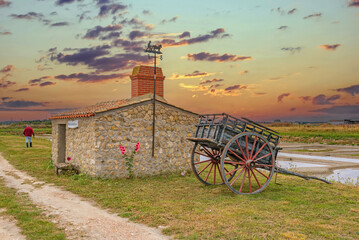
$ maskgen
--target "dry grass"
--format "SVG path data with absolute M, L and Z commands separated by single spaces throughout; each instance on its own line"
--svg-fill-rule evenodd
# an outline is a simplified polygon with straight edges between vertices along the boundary
M 272 124 L 266 125 L 269 127 L 279 132 L 282 137 L 281 140 L 284 141 L 296 142 L 317 143 L 334 144 L 338 144 L 359 145 L 359 124 L 347 125 L 314 124 L 296 125 L 285 123 L 280 124 Z

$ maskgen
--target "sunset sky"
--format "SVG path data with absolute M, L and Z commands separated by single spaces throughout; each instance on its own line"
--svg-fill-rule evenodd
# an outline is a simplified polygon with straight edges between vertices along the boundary
M 149 41 L 162 44 L 163 60 L 158 63 L 166 77 L 164 96 L 169 103 L 197 113 L 226 113 L 236 116 L 243 116 L 259 121 L 270 121 L 277 119 L 292 121 L 320 121 L 346 119 L 359 119 L 359 0 L 255 0 L 251 1 L 239 0 L 214 1 L 210 0 L 183 0 L 179 1 L 161 0 L 138 0 L 128 1 L 106 0 L 0 0 L 0 121 L 45 119 L 58 112 L 106 101 L 130 97 L 130 74 L 136 65 L 153 65 L 143 50 Z

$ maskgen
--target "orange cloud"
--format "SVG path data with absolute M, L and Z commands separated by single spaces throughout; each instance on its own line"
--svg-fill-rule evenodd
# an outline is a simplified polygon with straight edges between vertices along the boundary
M 209 76 L 216 74 L 214 73 L 200 72 L 197 70 L 192 73 L 183 75 L 176 74 L 172 74 L 172 76 L 167 79 L 182 79 L 197 78 L 201 78 Z
M 337 49 L 340 45 L 341 47 L 341 44 L 335 44 L 329 45 L 331 44 L 327 44 L 323 45 L 320 45 L 319 48 L 323 48 L 325 50 L 332 50 L 332 51 L 336 50 L 336 47 Z

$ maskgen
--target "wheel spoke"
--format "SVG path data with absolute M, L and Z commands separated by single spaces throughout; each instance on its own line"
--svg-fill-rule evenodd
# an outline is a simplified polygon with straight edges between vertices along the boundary
M 233 185 L 242 174 L 245 169 L 244 167 L 239 174 L 232 182 L 232 183 L 229 184 L 232 186 L 233 186 Z
M 247 168 L 245 168 L 245 171 L 242 181 L 239 191 L 240 192 L 242 192 L 243 184 L 244 186 L 245 179 L 247 172 Z
M 247 160 L 246 156 L 240 145 L 238 141 L 238 139 L 234 140 L 236 141 L 236 143 L 242 154 L 245 159 L 246 160 Z
M 253 157 L 254 160 L 257 156 L 267 144 L 268 143 L 264 143 L 262 146 L 256 153 Z
M 212 159 L 207 160 L 201 161 L 194 163 L 196 165 L 201 163 L 210 162 L 208 161 L 212 162 Z
M 258 138 L 256 135 L 253 145 L 252 144 L 252 148 L 251 153 L 249 158 L 252 159 L 253 153 L 255 148 L 256 142 Z
M 214 156 L 213 156 L 205 146 L 201 145 L 201 146 L 208 155 L 207 157 L 209 157 L 215 160 Z
M 240 165 L 242 165 L 246 163 L 238 162 L 228 161 L 224 161 L 225 164 Z
M 255 168 L 252 168 L 255 170 L 266 178 L 269 179 L 269 176 L 267 176 Z
M 212 164 L 210 169 L 205 179 L 206 183 L 207 181 L 209 176 L 212 170 L 214 164 Z
M 215 186 L 216 172 L 217 167 L 216 169 L 217 165 L 215 162 L 214 166 L 215 164 L 214 168 L 214 172 L 213 183 Z
M 259 187 L 260 189 L 261 187 L 261 185 L 258 180 L 255 174 L 252 169 L 250 169 L 252 173 L 252 174 L 254 177 Z
M 251 177 L 250 172 L 248 169 L 248 173 L 249 187 L 249 192 L 252 193 L 251 181 Z
M 246 150 L 246 152 L 247 156 L 246 154 L 248 160 L 249 157 L 249 153 L 248 144 L 248 135 L 245 135 Z
M 253 162 L 255 162 L 268 156 L 272 154 L 273 153 L 269 153 L 261 157 L 254 160 Z
M 221 171 L 220 170 L 219 164 L 217 164 L 218 171 L 222 180 L 222 184 L 224 181 L 223 176 Z M 227 171 L 228 172 L 226 169 L 226 168 L 224 168 L 226 172 Z
M 208 166 L 212 164 L 212 162 L 209 163 L 199 172 L 198 173 L 199 176 Z
M 229 150 L 230 152 L 238 158 L 244 162 L 247 162 L 245 160 L 238 155 L 233 151 L 230 149 Z
M 236 171 L 244 167 L 245 166 L 242 166 L 238 168 L 230 171 L 228 172 L 227 170 L 227 173 L 225 175 L 231 174 Z
M 274 165 L 262 164 L 257 164 L 254 166 L 265 166 L 272 167 Z
M 199 152 L 195 152 L 196 154 L 209 158 L 210 158 L 212 157 L 205 154 Z

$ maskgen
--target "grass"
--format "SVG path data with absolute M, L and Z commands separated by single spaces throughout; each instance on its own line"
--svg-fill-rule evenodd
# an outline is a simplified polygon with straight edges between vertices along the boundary
M 0 215 L 7 216 L 11 219 L 13 216 L 17 221 L 17 225 L 22 229 L 22 233 L 28 238 L 26 239 L 32 239 L 36 240 L 41 239 L 47 239 L 51 240 L 58 239 L 65 239 L 65 235 L 63 231 L 58 228 L 46 217 L 42 213 L 36 206 L 31 203 L 31 201 L 25 193 L 18 193 L 15 189 L 6 187 L 3 179 L 0 178 L 0 209 L 6 209 L 6 211 L 1 212 Z
M 164 226 L 163 232 L 179 239 L 357 239 L 359 230 L 359 186 L 349 186 L 336 183 L 329 185 L 316 181 L 308 181 L 293 177 L 278 175 L 278 181 L 283 185 L 276 185 L 273 180 L 267 188 L 260 194 L 246 196 L 233 194 L 226 186 L 205 186 L 196 179 L 193 174 L 187 173 L 185 177 L 177 174 L 144 178 L 124 179 L 103 179 L 93 178 L 83 175 L 63 176 L 56 176 L 51 166 L 51 142 L 37 138 L 32 149 L 25 149 L 23 138 L 12 136 L 0 136 L 0 151 L 16 168 L 25 171 L 43 181 L 53 183 L 93 201 L 99 205 L 133 221 L 143 223 L 153 227 Z
M 341 125 L 319 124 L 315 125 L 311 124 L 300 125 L 286 124 L 272 124 L 268 126 L 274 130 L 278 131 L 281 136 L 282 136 L 281 141 L 297 142 L 312 143 L 340 144 L 359 145 L 359 124 L 347 125 Z

